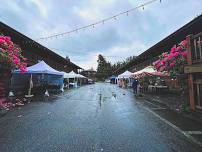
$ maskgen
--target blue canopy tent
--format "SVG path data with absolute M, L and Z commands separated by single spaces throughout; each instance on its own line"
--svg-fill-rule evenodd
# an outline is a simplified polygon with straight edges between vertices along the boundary
M 16 70 L 12 72 L 11 85 L 11 89 L 14 93 L 15 94 L 23 94 L 27 91 L 30 86 L 30 79 L 33 79 L 31 80 L 33 83 L 33 92 L 36 94 L 44 93 L 44 92 L 47 88 L 50 92 L 51 91 L 61 90 L 63 86 L 64 74 L 63 72 L 60 72 L 54 69 L 48 65 L 43 61 L 40 62 L 27 68 L 28 71 L 27 72 L 22 74 L 19 70 Z
M 110 79 L 110 83 L 115 84 L 117 84 L 117 77 L 115 76 L 111 76 Z

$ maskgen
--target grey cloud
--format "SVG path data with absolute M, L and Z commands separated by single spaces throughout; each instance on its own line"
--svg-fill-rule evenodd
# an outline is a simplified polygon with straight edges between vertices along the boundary
M 56 52 L 62 56 L 69 55 L 76 62 L 84 64 L 86 59 L 89 61 L 85 63 L 90 65 L 89 58 L 93 56 L 98 52 L 105 54 L 117 55 L 113 48 L 122 49 L 127 53 L 120 54 L 127 56 L 134 55 L 132 49 L 136 50 L 149 48 L 150 47 L 175 30 L 179 28 L 198 14 L 202 12 L 201 4 L 201 0 L 187 0 L 186 2 L 173 0 L 163 1 L 160 3 L 156 3 L 146 7 L 144 11 L 140 10 L 135 11 L 126 16 L 121 17 L 116 21 L 107 22 L 103 25 L 96 26 L 94 29 L 90 29 L 76 33 L 69 37 L 63 37 L 46 41 L 41 41 L 42 44 L 50 48 L 56 48 Z M 142 0 L 135 1 L 131 0 L 124 1 L 122 0 L 117 0 L 110 3 L 105 1 L 106 5 L 99 5 L 93 0 L 81 0 L 77 1 L 73 0 L 63 0 L 57 1 L 51 0 L 46 0 L 40 1 L 45 9 L 46 7 L 47 14 L 43 15 L 40 8 L 30 0 L 9 0 L 5 1 L 2 1 L 0 7 L 0 20 L 30 37 L 34 39 L 40 37 L 71 30 L 77 27 L 92 23 L 94 21 L 113 15 L 117 13 L 134 7 L 142 3 Z M 101 15 L 92 20 L 79 16 L 78 11 L 83 10 L 87 10 L 91 13 L 95 8 Z

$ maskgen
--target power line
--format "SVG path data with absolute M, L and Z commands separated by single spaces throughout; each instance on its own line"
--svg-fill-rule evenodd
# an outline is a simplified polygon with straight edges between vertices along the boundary
M 95 28 L 95 25 L 101 24 L 105 24 L 105 22 L 107 22 L 111 20 L 118 20 L 116 19 L 120 16 L 126 15 L 126 16 L 130 15 L 128 14 L 140 8 L 142 8 L 144 11 L 145 7 L 146 6 L 153 3 L 157 1 L 160 1 L 160 4 L 162 0 L 151 0 L 149 1 L 144 3 L 133 8 L 119 13 L 114 15 L 107 18 L 105 18 L 96 22 L 92 23 L 88 25 L 82 26 L 78 28 L 74 29 L 70 31 L 60 33 L 51 35 L 49 36 L 41 37 L 35 40 L 37 41 L 46 40 L 54 38 L 57 38 L 63 36 L 68 35 L 72 33 L 76 33 L 74 32 L 78 33 L 78 31 L 83 30 L 89 28 Z

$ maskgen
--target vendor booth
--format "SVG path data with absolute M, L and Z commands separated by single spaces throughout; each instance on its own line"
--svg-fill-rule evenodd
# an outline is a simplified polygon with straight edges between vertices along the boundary
M 117 82 L 118 78 L 115 76 L 111 76 L 110 79 L 110 83 L 113 84 L 117 84 Z
M 132 74 L 133 77 L 138 79 L 140 86 L 140 91 L 143 92 L 150 91 L 155 92 L 153 91 L 157 92 L 167 90 L 169 89 L 165 82 L 165 77 L 168 77 L 168 74 L 160 72 L 157 72 L 154 68 L 153 66 L 149 66 L 145 68 Z
M 74 71 L 72 71 L 68 73 L 64 72 L 63 71 L 64 75 L 64 84 L 65 88 L 69 88 L 68 89 L 71 87 L 74 87 L 72 88 L 77 87 L 77 83 L 76 79 L 77 75 Z
M 54 69 L 48 65 L 43 61 L 40 62 L 27 68 L 27 72 L 21 74 L 19 70 L 16 70 L 12 72 L 11 83 L 10 89 L 15 93 L 13 94 L 19 95 L 26 94 L 29 89 L 31 89 L 33 94 L 44 94 L 46 90 L 51 91 L 59 91 L 63 89 L 63 73 L 58 71 Z
M 147 73 L 149 74 L 150 72 L 150 74 L 156 72 L 156 71 L 153 66 L 150 66 L 146 67 L 143 69 L 133 73 L 131 74 L 135 77 L 140 77 Z
M 75 88 L 79 85 L 80 86 L 83 84 L 87 84 L 87 78 L 84 76 L 80 74 L 78 74 L 73 71 L 69 72 L 71 73 L 62 72 L 64 73 L 64 80 L 65 88 L 69 88 L 71 87 Z
M 77 77 L 77 84 L 80 86 L 84 84 L 87 84 L 88 80 L 86 77 L 80 74 L 77 74 L 76 79 Z
M 125 72 L 119 75 L 118 76 L 118 85 L 124 88 L 128 86 L 132 86 L 132 73 L 129 71 L 125 71 Z

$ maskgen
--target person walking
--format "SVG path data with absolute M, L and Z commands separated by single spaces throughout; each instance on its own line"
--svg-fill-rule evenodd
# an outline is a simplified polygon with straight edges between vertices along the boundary
M 137 79 L 135 79 L 132 84 L 132 86 L 135 96 L 137 93 L 137 87 L 139 83 Z

